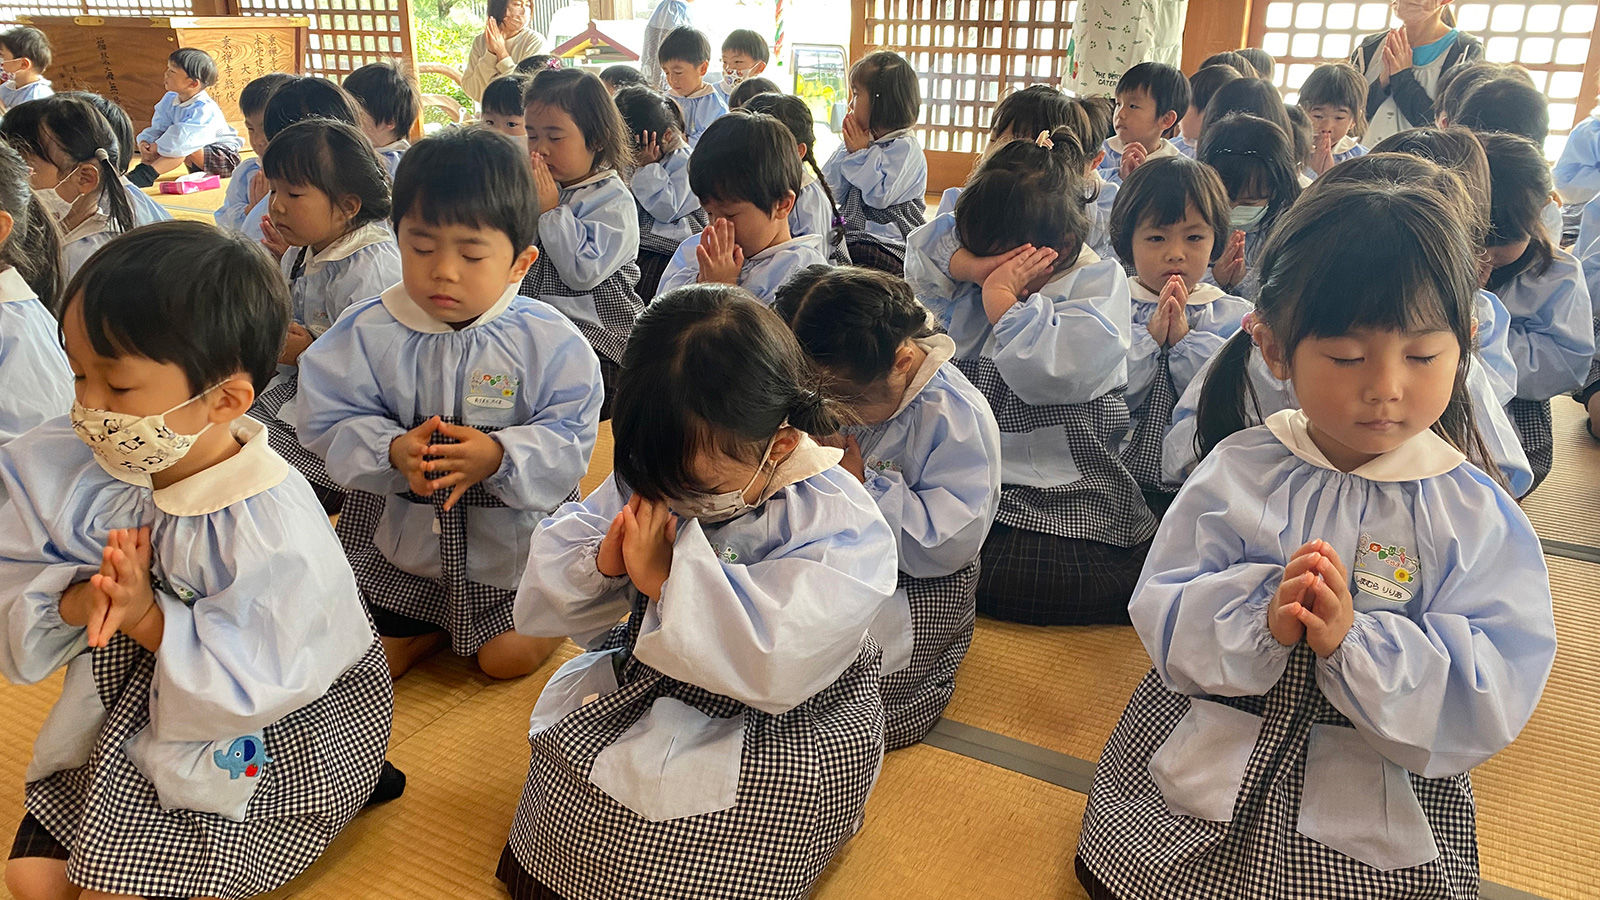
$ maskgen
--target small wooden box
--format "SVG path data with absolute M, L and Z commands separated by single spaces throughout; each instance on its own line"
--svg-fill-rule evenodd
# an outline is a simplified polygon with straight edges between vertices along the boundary
M 165 95 L 162 83 L 167 57 L 178 48 L 197 48 L 208 52 L 217 63 L 218 81 L 208 90 L 234 128 L 243 136 L 246 129 L 238 105 L 239 92 L 253 79 L 271 72 L 301 73 L 310 21 L 304 17 L 155 17 L 23 16 L 18 21 L 43 30 L 53 46 L 54 60 L 46 74 L 55 91 L 81 90 L 98 93 L 119 104 L 129 114 L 136 132 L 150 125 L 155 104 Z

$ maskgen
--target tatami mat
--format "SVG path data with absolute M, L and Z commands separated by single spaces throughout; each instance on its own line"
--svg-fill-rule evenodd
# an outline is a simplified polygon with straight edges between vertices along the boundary
M 553 669 L 578 651 L 568 642 L 537 674 L 511 683 L 487 680 L 471 662 L 441 654 L 400 681 L 390 758 L 410 776 L 405 798 L 359 816 L 318 863 L 271 898 L 504 898 L 492 874 L 527 773 L 526 715 Z M 1070 866 L 1084 803 L 1082 794 L 930 745 L 890 753 L 867 811 L 865 827 L 825 875 L 814 895 L 821 900 L 870 900 L 1082 898 Z M 1549 556 L 1561 649 L 1541 707 L 1517 743 L 1474 773 L 1484 878 L 1555 900 L 1596 897 L 1591 874 L 1600 853 L 1600 652 L 1600 625 L 1588 611 L 1600 607 L 1600 565 Z M 1149 661 L 1131 628 L 1041 629 L 981 620 L 946 718 L 1078 759 L 1095 759 Z M 1556 400 L 1557 473 L 1524 505 L 1543 538 L 1577 545 L 1600 546 L 1600 444 L 1586 436 L 1582 408 Z M 0 686 L 0 713 L 8 726 L 0 735 L 0 829 L 20 818 L 22 776 L 38 726 L 60 690 L 59 675 L 38 686 Z M 608 424 L 602 427 L 584 493 L 591 491 L 609 471 L 613 442 Z

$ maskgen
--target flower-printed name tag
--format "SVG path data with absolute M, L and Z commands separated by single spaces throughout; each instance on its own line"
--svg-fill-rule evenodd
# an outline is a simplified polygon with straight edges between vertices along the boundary
M 1407 551 L 1406 547 L 1384 542 L 1365 533 L 1361 536 L 1352 573 L 1355 586 L 1363 593 L 1388 604 L 1403 605 L 1412 599 L 1420 574 L 1419 561 Z

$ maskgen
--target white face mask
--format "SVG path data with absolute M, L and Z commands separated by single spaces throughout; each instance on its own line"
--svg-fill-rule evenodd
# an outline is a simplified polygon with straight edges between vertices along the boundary
M 745 80 L 746 76 L 737 70 L 726 70 L 723 75 L 723 80 L 724 86 L 730 89 L 736 86 Z
M 143 417 L 104 410 L 86 408 L 75 400 L 71 410 L 71 420 L 74 430 L 81 439 L 107 467 L 132 474 L 151 475 L 167 469 L 179 462 L 193 445 L 214 423 L 209 423 L 196 434 L 186 435 L 176 433 L 167 426 L 164 419 L 166 415 L 203 397 L 205 391 L 160 414 Z
M 66 178 L 62 179 L 54 188 L 44 189 L 36 189 L 33 194 L 44 210 L 59 223 L 67 217 L 72 207 L 72 202 L 64 199 L 59 194 L 57 189 L 71 177 L 70 173 Z
M 1256 226 L 1269 208 L 1265 206 L 1235 206 L 1231 208 L 1230 220 L 1232 226 L 1237 229 L 1250 229 Z
M 704 525 L 716 524 L 736 518 L 755 506 L 746 501 L 746 495 L 760 477 L 775 439 L 775 434 L 768 444 L 761 461 L 744 489 L 711 494 L 707 493 L 697 493 L 681 500 L 668 499 L 668 505 L 672 512 L 685 519 L 698 519 Z M 776 466 L 768 478 L 769 486 L 776 473 Z

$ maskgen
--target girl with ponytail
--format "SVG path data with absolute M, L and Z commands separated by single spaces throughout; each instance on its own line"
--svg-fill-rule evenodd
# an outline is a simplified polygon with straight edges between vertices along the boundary
M 998 149 L 967 184 L 954 211 L 912 234 L 908 242 L 907 277 L 920 300 L 932 309 L 955 344 L 955 364 L 987 398 L 1001 429 L 1002 496 L 997 520 L 984 546 L 976 601 L 980 613 L 1031 624 L 1126 623 L 1126 607 L 1157 522 L 1119 452 L 1130 422 L 1124 394 L 1133 326 L 1128 280 L 1119 262 L 1101 259 L 1085 242 L 1090 230 L 1082 173 L 1088 157 L 1075 131 L 1059 129 L 1034 140 L 1016 140 Z
M 955 675 L 973 637 L 980 551 L 997 512 L 1000 496 L 1000 434 L 987 400 L 951 362 L 956 346 L 949 336 L 934 332 L 927 312 L 903 280 L 866 268 L 814 266 L 794 276 L 779 290 L 776 309 L 825 378 L 828 393 L 848 406 L 854 420 L 832 444 L 844 448 L 843 467 L 863 483 L 894 529 L 899 551 L 899 588 L 870 631 L 884 649 L 882 684 L 886 748 L 895 749 L 920 741 L 939 718 L 953 692 Z
M 802 187 L 789 220 L 792 236 L 821 235 L 827 241 L 829 262 L 835 265 L 847 265 L 851 262 L 845 242 L 845 223 L 832 190 L 823 174 L 815 153 L 816 138 L 813 117 L 809 107 L 798 96 L 774 93 L 753 96 L 743 108 L 775 117 L 786 126 L 794 137 L 800 158 L 805 167 L 802 171 Z
M 53 311 L 62 305 L 59 236 L 55 223 L 44 212 L 30 188 L 27 165 L 12 148 L 0 142 L 0 382 L 8 386 L 0 400 L 0 445 L 47 420 L 66 414 L 72 406 L 74 379 L 61 345 L 58 326 Z M 0 488 L 0 504 L 5 500 L 5 491 Z
M 33 170 L 31 184 L 48 213 L 56 218 L 65 234 L 62 240 L 66 277 L 70 278 L 90 255 L 114 236 L 134 227 L 134 213 L 117 164 L 122 152 L 110 123 L 89 102 L 71 97 L 55 96 L 16 108 L 0 122 L 0 137 L 10 144 Z
M 797 900 L 807 895 L 824 867 L 854 831 L 882 758 L 884 738 L 879 676 L 882 652 L 867 630 L 891 599 L 897 581 L 895 537 L 868 488 L 838 465 L 842 451 L 819 445 L 811 436 L 836 433 L 847 411 L 826 395 L 812 366 L 781 319 L 746 290 L 729 284 L 698 284 L 663 293 L 636 320 L 613 396 L 616 471 L 592 495 L 559 508 L 535 534 L 514 614 L 519 633 L 572 637 L 593 650 L 570 661 L 553 677 L 536 704 L 530 727 L 534 763 L 497 873 L 514 898 L 625 896 L 645 883 L 661 896 L 733 895 Z
M 1482 451 L 1468 386 L 1478 266 L 1460 205 L 1427 183 L 1351 182 L 1335 175 L 1373 156 L 1335 166 L 1286 214 L 1265 243 L 1255 321 L 1226 345 L 1207 383 L 1207 393 L 1243 392 L 1252 341 L 1274 377 L 1290 383 L 1300 407 L 1281 410 L 1214 445 L 1166 513 L 1128 612 L 1154 667 L 1137 688 L 1099 760 L 1076 853 L 1076 873 L 1090 898 L 1252 897 L 1479 897 L 1479 875 L 1471 771 L 1509 745 L 1532 715 L 1551 671 L 1556 645 L 1548 573 L 1535 531 L 1510 495 L 1474 461 Z

